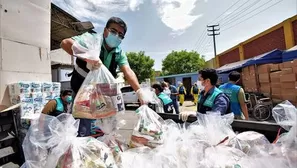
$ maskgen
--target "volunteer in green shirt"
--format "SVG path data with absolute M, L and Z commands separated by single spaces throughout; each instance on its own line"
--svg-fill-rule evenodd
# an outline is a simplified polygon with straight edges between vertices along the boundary
M 162 86 L 160 85 L 162 84 L 153 84 L 152 87 L 154 90 L 156 94 L 161 101 L 163 105 L 163 108 L 165 113 L 173 113 L 173 109 L 174 109 L 173 103 L 171 99 L 168 95 L 163 92 L 164 91 Z
M 89 60 L 84 60 L 77 58 L 75 62 L 75 66 L 72 74 L 71 81 L 71 87 L 75 94 L 77 93 L 79 89 L 85 78 L 90 70 L 94 69 L 99 68 L 102 63 L 106 66 L 116 79 L 116 71 L 118 67 L 120 68 L 128 82 L 136 92 L 140 101 L 143 105 L 143 92 L 140 86 L 137 78 L 135 74 L 129 65 L 127 58 L 124 51 L 119 46 L 124 38 L 127 31 L 127 27 L 125 22 L 121 19 L 117 17 L 112 17 L 108 20 L 104 29 L 103 36 L 103 43 L 101 47 L 101 52 L 99 57 L 100 61 L 96 62 Z M 82 40 L 84 36 L 96 36 L 96 34 L 84 33 L 85 34 L 62 40 L 61 46 L 68 54 L 73 55 L 73 50 L 80 50 L 73 45 L 75 41 L 84 46 L 84 41 Z M 91 125 L 91 120 L 81 119 L 80 121 L 81 127 L 80 125 L 79 135 L 81 132 L 81 136 L 88 136 L 90 131 Z

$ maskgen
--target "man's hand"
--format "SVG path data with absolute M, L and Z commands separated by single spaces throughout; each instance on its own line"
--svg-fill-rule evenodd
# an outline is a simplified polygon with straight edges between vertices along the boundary
M 195 112 L 181 112 L 179 115 L 179 120 L 183 120 L 181 121 L 186 122 L 189 116 L 195 116 L 198 114 Z
M 87 68 L 90 70 L 95 70 L 100 68 L 102 64 L 101 60 L 100 59 L 96 61 L 95 60 L 91 60 L 85 59 L 85 60 L 87 63 Z
M 144 97 L 144 93 L 143 88 L 142 90 L 141 88 L 137 90 L 136 93 L 141 105 L 147 104 L 149 102 L 145 102 Z

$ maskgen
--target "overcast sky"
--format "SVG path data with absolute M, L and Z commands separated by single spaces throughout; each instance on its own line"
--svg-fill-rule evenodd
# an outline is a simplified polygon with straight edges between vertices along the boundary
M 184 49 L 191 50 L 195 50 L 201 54 L 206 56 L 206 61 L 214 57 L 212 38 L 207 36 L 206 29 L 206 25 L 211 24 L 220 24 L 220 34 L 217 38 L 217 53 L 220 53 L 257 34 L 283 21 L 284 20 L 297 14 L 297 0 L 74 0 L 52 0 L 52 2 L 82 21 L 92 21 L 97 32 L 102 32 L 106 22 L 111 16 L 117 16 L 122 18 L 128 25 L 128 31 L 125 39 L 122 44 L 122 49 L 127 52 L 132 51 L 144 51 L 155 60 L 155 64 L 154 68 L 161 71 L 162 65 L 162 61 L 168 53 L 174 50 L 180 50 Z

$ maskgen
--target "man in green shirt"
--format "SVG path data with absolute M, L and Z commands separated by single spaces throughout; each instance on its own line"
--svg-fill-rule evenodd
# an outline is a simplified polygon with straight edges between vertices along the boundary
M 127 31 L 127 27 L 125 22 L 121 19 L 117 17 L 111 17 L 108 21 L 104 29 L 103 36 L 103 42 L 101 48 L 101 52 L 99 57 L 100 61 L 96 62 L 89 60 L 84 60 L 77 58 L 75 62 L 75 67 L 72 74 L 71 81 L 71 87 L 75 94 L 77 93 L 79 89 L 85 78 L 90 70 L 99 68 L 102 63 L 108 68 L 112 75 L 116 78 L 116 71 L 118 67 L 120 68 L 128 82 L 136 92 L 138 96 L 139 100 L 142 104 L 144 103 L 143 98 L 143 91 L 140 87 L 138 80 L 135 74 L 129 65 L 127 58 L 124 51 L 119 46 L 124 38 Z M 97 34 L 85 33 L 84 34 L 63 40 L 61 43 L 61 48 L 65 50 L 69 54 L 73 57 L 73 50 L 76 50 L 74 42 L 76 42 L 83 46 L 85 42 L 83 40 L 85 36 L 94 36 Z M 81 119 L 80 123 L 81 123 L 79 134 L 81 133 L 82 136 L 88 136 L 90 131 L 91 124 L 91 120 Z

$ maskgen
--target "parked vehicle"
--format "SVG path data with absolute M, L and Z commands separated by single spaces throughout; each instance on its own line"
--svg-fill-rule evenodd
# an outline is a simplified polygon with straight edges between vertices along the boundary
M 121 90 L 123 97 L 125 106 L 129 104 L 140 104 L 137 96 L 136 93 L 131 86 L 125 86 L 121 88 Z

